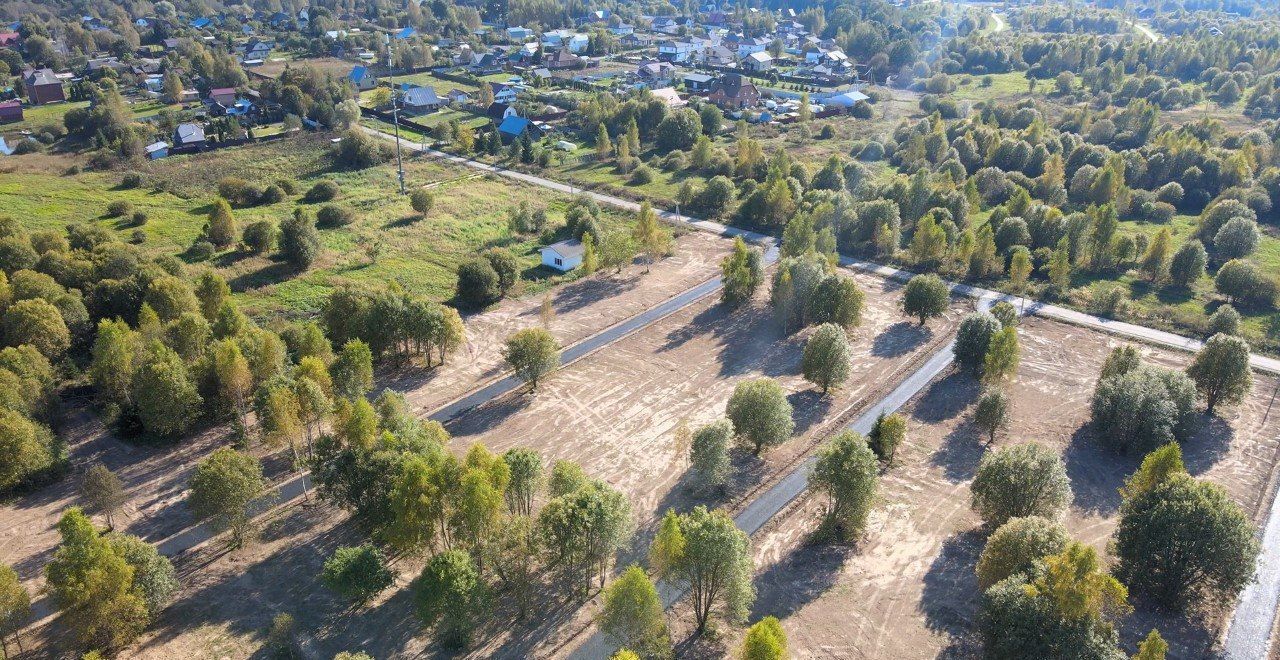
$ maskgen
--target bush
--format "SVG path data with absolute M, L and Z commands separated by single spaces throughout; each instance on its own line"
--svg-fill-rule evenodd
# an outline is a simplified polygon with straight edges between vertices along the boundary
M 338 143 L 333 147 L 331 154 L 335 162 L 342 167 L 360 169 L 379 164 L 389 159 L 390 155 L 390 148 L 379 139 L 371 137 L 356 129 L 352 129 L 345 132 Z
M 268 253 L 274 248 L 277 238 L 277 230 L 274 224 L 266 220 L 259 220 L 245 227 L 242 234 L 242 242 L 246 250 L 254 254 L 262 255 Z
M 973 312 L 965 317 L 960 324 L 953 349 L 956 362 L 959 366 L 972 373 L 980 373 L 992 338 L 1001 328 L 1001 322 L 989 312 Z
M 1070 482 L 1060 456 L 1055 452 L 1035 442 L 1008 447 L 985 455 L 979 466 L 971 487 L 971 506 L 990 527 L 999 527 L 1014 517 L 1041 516 L 1051 519 L 1058 519 L 1072 500 Z
M 349 209 L 332 204 L 327 204 L 319 209 L 317 213 L 317 225 L 325 227 L 340 227 L 349 225 L 355 221 L 354 213 Z
M 140 227 L 146 225 L 149 219 L 148 214 L 140 210 L 138 211 L 134 211 L 131 217 L 131 221 L 130 225 L 134 227 Z
M 246 180 L 236 177 L 225 177 L 218 182 L 217 187 L 218 196 L 223 198 L 236 207 L 252 206 L 258 204 L 263 194 L 261 190 Z
M 133 210 L 133 206 L 131 202 L 124 200 L 114 200 L 107 205 L 107 217 L 122 217 L 131 214 Z
M 193 261 L 205 261 L 213 257 L 216 252 L 216 247 L 210 242 L 202 238 L 196 241 L 188 250 L 188 257 Z
M 859 152 L 856 156 L 859 160 L 871 162 L 882 160 L 884 157 L 884 146 L 877 141 L 871 141 L 866 144 Z
M 322 577 L 324 584 L 330 589 L 358 604 L 367 602 L 394 583 L 394 575 L 387 565 L 382 553 L 371 544 L 367 543 L 359 546 L 338 548 L 330 558 L 324 562 Z
M 482 257 L 475 257 L 461 264 L 458 270 L 458 278 L 456 288 L 456 298 L 461 305 L 471 308 L 481 308 L 500 300 L 502 293 L 499 276 L 489 260 Z
M 142 184 L 142 175 L 136 172 L 127 172 L 122 177 L 120 187 L 126 189 L 134 189 L 140 187 Z
M 336 198 L 340 192 L 340 188 L 335 182 L 327 180 L 322 180 L 313 185 L 304 196 L 304 200 L 308 203 L 321 203 L 330 201 Z
M 979 587 L 984 590 L 1008 577 L 1029 571 L 1037 560 L 1062 551 L 1070 541 L 1070 536 L 1062 523 L 1037 516 L 1011 518 L 996 530 L 987 541 L 976 566 Z
M 291 179 L 279 179 L 275 184 L 285 195 L 290 196 L 297 194 L 298 190 L 297 182 Z
M 260 198 L 260 203 L 268 205 L 278 203 L 284 200 L 286 196 L 284 191 L 278 186 L 273 184 L 263 189 Z
M 426 216 L 431 210 L 434 204 L 434 198 L 430 191 L 424 188 L 417 188 L 410 195 L 410 202 L 411 208 L 421 216 Z
M 1093 424 L 1099 439 L 1107 446 L 1122 453 L 1135 452 L 1144 453 L 1167 443 L 1187 437 L 1194 423 L 1195 385 L 1184 373 L 1150 366 L 1140 366 L 1127 372 L 1102 378 L 1098 382 L 1093 395 L 1091 407 Z

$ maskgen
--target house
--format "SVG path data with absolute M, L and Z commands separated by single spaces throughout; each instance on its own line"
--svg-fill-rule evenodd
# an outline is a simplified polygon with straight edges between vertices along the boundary
M 689 61 L 695 49 L 694 44 L 688 42 L 670 41 L 666 41 L 658 43 L 658 59 L 664 61 L 674 63 L 684 63 Z
M 87 61 L 87 67 L 88 71 L 93 72 L 108 68 L 117 71 L 128 69 L 128 65 L 120 62 L 118 57 L 111 56 L 111 57 L 94 58 Z
M 624 23 L 608 28 L 608 31 L 612 34 L 619 37 L 625 37 L 634 34 L 635 30 L 634 26 Z
M 448 91 L 446 97 L 451 104 L 465 104 L 470 102 L 471 98 L 469 94 L 461 90 L 455 88 Z
M 9 47 L 17 45 L 21 39 L 19 32 L 0 32 L 0 47 Z
M 820 99 L 821 104 L 830 107 L 851 108 L 860 101 L 866 101 L 870 98 L 865 94 L 859 91 L 853 90 L 836 94 Z
M 581 241 L 577 239 L 571 239 L 549 245 L 541 249 L 542 263 L 543 265 L 561 272 L 568 272 L 580 266 L 582 262 L 585 250 Z
M 517 116 L 508 116 L 498 125 L 498 131 L 504 143 L 508 143 L 527 134 L 533 139 L 540 139 L 545 131 L 531 120 Z
M 652 90 L 653 96 L 663 101 L 671 109 L 687 106 L 687 102 L 679 96 L 675 89 L 670 87 L 665 87 L 660 89 Z
M 257 39 L 252 39 L 244 45 L 243 50 L 242 61 L 261 60 L 265 60 L 270 54 L 275 46 L 274 42 Z
M 366 91 L 372 89 L 377 86 L 377 79 L 367 67 L 362 65 L 356 65 L 352 70 L 348 76 L 349 81 L 360 91 Z
M 206 146 L 207 142 L 204 130 L 200 125 L 193 123 L 181 123 L 174 129 L 173 144 L 175 148 L 187 150 L 198 150 L 202 149 Z
M 165 51 L 178 49 L 180 42 L 180 40 L 176 38 L 167 38 L 162 40 L 162 44 Z
M 429 86 L 415 86 L 404 90 L 401 98 L 403 106 L 408 112 L 417 114 L 435 111 L 443 105 L 443 101 L 438 97 L 433 87 Z
M 754 53 L 766 51 L 770 43 L 767 39 L 757 37 L 739 40 L 737 44 L 737 54 L 738 58 L 745 58 Z
M 522 42 L 533 36 L 534 34 L 532 30 L 526 27 L 520 26 L 506 28 L 506 35 L 508 40 L 518 42 Z
M 744 80 L 740 75 L 730 73 L 714 84 L 707 99 L 712 103 L 723 108 L 739 110 L 756 105 L 760 98 L 759 92 L 753 83 Z
M 473 73 L 484 74 L 497 72 L 502 70 L 503 64 L 498 56 L 493 53 L 476 53 L 471 56 L 471 60 L 468 67 Z
M 657 61 L 659 62 L 650 62 L 639 66 L 636 73 L 638 78 L 645 81 L 661 81 L 663 82 L 671 80 L 675 72 L 675 68 L 670 62 Z
M 541 40 L 545 48 L 554 48 L 567 47 L 570 52 L 576 54 L 584 52 L 588 47 L 589 43 L 589 39 L 588 35 L 574 32 L 570 30 L 562 29 L 543 33 Z
M 42 105 L 66 100 L 62 82 L 51 69 L 46 68 L 32 71 L 23 79 L 32 105 Z
M 224 106 L 229 106 L 235 103 L 236 97 L 236 92 L 235 88 L 225 87 L 227 88 L 213 88 L 209 90 L 207 100 L 212 104 L 218 104 Z
M 702 63 L 709 66 L 722 67 L 733 67 L 737 65 L 738 59 L 733 50 L 721 45 L 712 45 L 706 47 L 698 54 L 697 59 Z
M 768 71 L 772 68 L 772 56 L 765 52 L 761 51 L 752 53 L 742 60 L 742 68 L 748 71 L 760 73 Z
M 213 22 L 212 19 L 205 17 L 198 17 L 190 22 L 191 27 L 198 30 L 207 28 L 211 26 Z
M 416 30 L 411 27 L 406 27 L 394 33 L 393 38 L 399 40 L 406 40 L 416 35 Z
M 495 102 L 486 107 L 485 115 L 495 124 L 500 124 L 510 117 L 519 117 L 518 113 L 514 106 L 499 102 Z
M 581 68 L 583 59 L 575 55 L 566 47 L 562 47 L 561 49 L 553 53 L 545 55 L 543 59 L 543 66 L 548 69 L 557 70 L 562 69 Z
M 21 101 L 17 100 L 9 100 L 11 101 L 0 102 L 0 123 L 7 123 L 11 122 L 22 121 L 24 117 Z
M 168 143 L 164 141 L 159 141 L 146 146 L 144 150 L 148 158 L 152 160 L 160 159 L 168 156 L 170 147 Z
M 710 92 L 714 85 L 713 83 L 714 79 L 711 75 L 695 73 L 682 75 L 682 80 L 686 88 L 689 92 L 700 93 L 706 93 Z
M 494 97 L 494 101 L 506 104 L 510 104 L 514 103 L 518 95 L 518 89 L 514 86 L 501 83 L 492 83 L 490 87 Z

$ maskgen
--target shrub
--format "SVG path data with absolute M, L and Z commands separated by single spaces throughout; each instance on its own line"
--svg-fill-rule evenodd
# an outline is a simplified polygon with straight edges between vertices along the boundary
M 277 238 L 277 230 L 274 224 L 266 220 L 261 220 L 250 224 L 242 231 L 242 242 L 246 250 L 254 254 L 262 255 L 268 253 L 274 248 Z
M 133 210 L 133 206 L 131 202 L 124 200 L 114 200 L 107 205 L 106 213 L 108 217 L 122 217 L 130 214 Z
M 313 185 L 304 196 L 304 201 L 311 203 L 321 203 L 330 201 L 336 198 L 340 194 L 340 189 L 337 183 L 327 180 L 322 180 Z
M 1008 577 L 1028 571 L 1038 559 L 1063 551 L 1071 539 L 1064 526 L 1059 522 L 1037 516 L 1011 518 L 996 530 L 988 539 L 976 565 L 979 587 L 984 590 Z
M 285 192 L 277 185 L 272 184 L 263 189 L 260 198 L 260 203 L 269 205 L 279 203 L 285 199 Z
M 333 204 L 326 204 L 317 211 L 317 225 L 327 227 L 340 227 L 349 225 L 355 221 L 355 214 L 349 209 Z
M 458 270 L 458 277 L 456 289 L 456 296 L 459 303 L 467 307 L 474 308 L 484 307 L 500 299 L 502 294 L 499 275 L 489 260 L 482 257 L 475 257 L 461 264 Z
M 188 257 L 193 261 L 205 261 L 213 257 L 216 252 L 216 247 L 210 242 L 202 238 L 196 241 L 188 250 Z
M 134 189 L 140 187 L 142 184 L 142 175 L 136 172 L 127 172 L 122 177 L 120 187 L 126 189 Z
M 136 227 L 145 226 L 149 218 L 146 212 L 138 210 L 139 211 L 134 211 L 131 217 L 131 226 Z
M 430 191 L 424 188 L 417 188 L 410 195 L 410 202 L 411 208 L 421 216 L 426 216 L 431 210 L 434 204 L 434 198 Z
M 1006 523 L 1010 518 L 1036 515 L 1052 519 L 1059 518 L 1072 499 L 1071 484 L 1061 459 L 1057 453 L 1039 444 L 1029 443 L 1009 447 L 984 455 L 971 486 L 971 506 L 989 526 L 998 527 Z

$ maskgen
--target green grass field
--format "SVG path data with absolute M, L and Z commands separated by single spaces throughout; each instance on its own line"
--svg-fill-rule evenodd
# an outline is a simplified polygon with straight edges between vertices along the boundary
M 6 124 L 0 124 L 0 134 L 11 134 L 26 130 L 34 130 L 49 124 L 62 125 L 64 115 L 72 109 L 83 108 L 89 105 L 88 101 L 56 103 L 39 106 L 24 106 L 24 117 L 23 121 Z
M 333 171 L 328 165 L 326 136 L 301 137 L 189 156 L 177 156 L 146 164 L 142 189 L 119 189 L 120 173 L 85 173 L 62 177 L 45 172 L 12 173 L 0 178 L 0 207 L 30 228 L 62 228 L 72 222 L 91 221 L 117 230 L 127 241 L 134 230 L 102 215 L 108 202 L 122 198 L 148 214 L 145 246 L 153 251 L 180 255 L 200 236 L 219 179 L 235 175 L 262 185 L 285 177 L 298 182 L 300 194 L 278 204 L 233 210 L 240 228 L 257 220 L 281 221 L 300 205 L 314 212 L 318 207 L 300 202 L 301 192 L 323 178 L 337 182 L 343 192 L 334 203 L 355 211 L 356 221 L 347 227 L 320 229 L 324 252 L 310 271 L 299 274 L 278 260 L 226 251 L 207 263 L 225 275 L 246 311 L 260 318 L 306 315 L 318 310 L 328 292 L 346 280 L 379 284 L 395 281 L 409 291 L 443 301 L 452 295 L 457 264 L 489 246 L 511 248 L 525 267 L 525 292 L 536 292 L 564 279 L 539 267 L 538 237 L 512 236 L 507 227 L 508 211 L 524 201 L 532 208 L 547 208 L 551 226 L 560 225 L 571 198 L 418 156 L 405 158 L 406 179 L 410 188 L 428 187 L 436 196 L 433 212 L 421 219 L 410 209 L 407 197 L 399 195 L 394 162 L 358 171 Z M 606 213 L 605 226 L 622 227 L 630 218 Z

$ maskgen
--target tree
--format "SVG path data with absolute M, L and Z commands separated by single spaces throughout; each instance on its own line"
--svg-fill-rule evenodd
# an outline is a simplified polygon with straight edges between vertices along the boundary
M 539 380 L 556 369 L 560 362 L 560 350 L 558 342 L 547 330 L 539 328 L 532 328 L 518 331 L 507 338 L 503 350 L 503 358 L 519 379 L 530 384 L 531 391 L 536 390 Z
M 209 214 L 206 236 L 211 243 L 220 248 L 224 248 L 232 244 L 236 238 L 236 228 L 230 205 L 227 200 L 219 198 L 215 200 Z
M 653 582 L 639 565 L 631 564 L 622 575 L 604 590 L 602 607 L 597 622 L 601 631 L 620 645 L 633 650 L 644 657 L 662 657 L 670 652 L 671 643 L 664 617 L 664 607 Z
M 461 648 L 467 645 L 482 616 L 486 614 L 490 606 L 490 594 L 472 559 L 467 553 L 457 550 L 448 550 L 432 557 L 412 585 L 416 613 L 426 626 L 435 625 L 442 643 L 447 647 Z
M 1218 292 L 1228 297 L 1229 302 L 1268 308 L 1275 304 L 1277 286 L 1275 281 L 1251 262 L 1241 259 L 1233 259 L 1220 267 L 1215 277 L 1215 287 Z
M 1001 330 L 1001 324 L 991 313 L 979 311 L 971 313 L 962 320 L 957 332 L 953 352 L 957 365 L 975 374 L 981 373 L 984 361 L 993 336 Z
M 927 213 L 917 221 L 908 251 L 912 262 L 926 268 L 936 265 L 943 258 L 947 245 L 947 236 L 945 230 L 937 221 L 933 213 Z
M 114 517 L 126 500 L 122 481 L 104 465 L 100 463 L 96 463 L 83 474 L 79 491 L 91 510 L 99 512 L 105 516 L 108 528 L 114 528 Z
M 604 122 L 598 124 L 597 133 L 595 139 L 595 146 L 597 159 L 602 160 L 608 159 L 613 154 L 613 146 L 610 140 L 607 128 Z
M 505 591 L 516 602 L 519 617 L 523 619 L 531 603 L 535 591 L 540 585 L 540 568 L 536 558 L 540 550 L 538 537 L 535 533 L 531 519 L 524 515 L 513 515 L 495 530 L 495 535 L 485 546 L 486 560 L 501 581 Z
M 1072 495 L 1069 479 L 1059 454 L 1034 442 L 1007 447 L 984 455 L 971 486 L 971 505 L 989 527 L 997 528 L 1012 518 L 1036 515 L 1051 519 L 1059 518 L 1071 501 Z
M 482 256 L 489 261 L 494 270 L 498 275 L 499 290 L 501 296 L 506 296 L 519 281 L 521 267 L 519 261 L 510 250 L 500 247 L 494 247 L 485 251 Z
M 231 290 L 225 279 L 214 271 L 205 271 L 198 277 L 194 291 L 199 304 L 200 312 L 206 320 L 212 322 L 216 320 L 219 310 L 231 297 Z
M 843 328 L 853 328 L 860 324 L 865 295 L 852 278 L 833 274 L 825 277 L 819 282 L 810 296 L 808 313 L 809 323 L 832 323 Z
M 1071 271 L 1070 250 L 1068 245 L 1066 245 L 1067 239 L 1063 238 L 1058 247 L 1052 254 L 1048 268 L 1049 279 L 1058 296 L 1070 289 L 1071 279 Z
M 135 371 L 131 380 L 131 394 L 140 420 L 147 431 L 163 436 L 176 436 L 184 432 L 199 414 L 202 400 L 182 359 L 171 349 L 154 340 L 147 349 L 141 366 Z
M 594 576 L 599 576 L 601 587 L 614 553 L 628 541 L 632 533 L 630 505 L 623 494 L 599 481 L 592 481 L 573 491 L 553 499 L 538 513 L 537 526 L 540 535 L 551 556 L 551 565 L 564 571 L 570 584 L 589 589 Z
M 820 450 L 810 478 L 810 485 L 826 495 L 828 501 L 825 525 L 839 540 L 852 540 L 863 532 L 874 499 L 878 481 L 877 475 L 878 463 L 876 457 L 860 434 L 846 430 L 834 438 Z
M 62 541 L 45 570 L 46 581 L 55 606 L 62 612 L 64 624 L 74 632 L 81 643 L 92 647 L 118 649 L 132 641 L 145 627 L 149 618 L 145 601 L 133 586 L 134 570 L 110 545 L 107 539 L 100 536 L 87 516 L 78 508 L 72 507 L 65 512 L 57 524 Z
M 687 514 L 676 516 L 669 511 L 667 515 L 676 522 L 675 528 L 679 533 L 680 544 L 671 543 L 672 535 L 666 532 L 666 523 L 654 543 L 664 542 L 664 561 L 667 578 L 687 586 L 699 633 L 704 630 L 714 608 L 720 604 L 724 616 L 731 621 L 743 621 L 756 596 L 751 580 L 753 570 L 749 537 L 735 526 L 732 519 L 721 510 L 709 511 L 703 506 L 697 506 Z
M 494 268 L 491 261 L 482 257 L 477 257 L 464 262 L 459 266 L 457 274 L 456 297 L 458 302 L 467 307 L 474 308 L 481 308 L 489 305 L 499 300 L 502 295 L 501 281 L 498 273 Z
M 301 209 L 297 209 L 293 215 L 280 223 L 279 249 L 284 259 L 297 268 L 303 270 L 309 268 L 320 254 L 321 246 L 319 235 L 313 218 L 307 213 Z
M 979 557 L 976 569 L 979 587 L 984 590 L 1008 577 L 1030 571 L 1036 562 L 1047 556 L 1061 552 L 1070 543 L 1070 537 L 1065 527 L 1059 522 L 1038 516 L 1012 518 L 998 528 L 988 539 Z
M 705 487 L 720 490 L 726 485 L 731 466 L 728 453 L 729 444 L 735 432 L 732 423 L 724 418 L 700 428 L 693 434 L 690 446 L 690 466 L 701 485 Z
M 429 214 L 434 205 L 434 197 L 428 189 L 424 188 L 417 188 L 410 195 L 410 202 L 411 208 L 421 216 L 424 217 Z
M 394 583 L 394 573 L 387 567 L 385 559 L 380 551 L 371 544 L 367 543 L 358 546 L 349 546 L 339 547 L 324 563 L 321 579 L 328 588 L 359 605 L 368 602 Z
M 987 444 L 994 443 L 996 434 L 1002 429 L 1007 428 L 1009 421 L 1009 398 L 1002 388 L 989 388 L 984 391 L 977 404 L 974 415 L 974 425 L 987 436 Z
M 805 378 L 821 388 L 825 396 L 832 387 L 838 387 L 849 377 L 851 352 L 845 331 L 840 327 L 831 323 L 824 323 L 810 336 L 804 348 L 802 360 L 802 372 Z
M 559 460 L 553 463 L 548 483 L 548 494 L 550 498 L 555 498 L 572 493 L 587 485 L 591 481 L 578 463 L 567 460 Z
M 55 462 L 53 434 L 45 427 L 12 410 L 0 410 L 0 491 L 6 491 L 26 481 L 40 472 L 53 466 Z
M 234 411 L 238 423 L 243 430 L 247 426 L 246 417 L 248 409 L 248 399 L 253 386 L 253 376 L 248 362 L 243 355 L 238 344 L 233 339 L 223 339 L 213 344 L 211 351 L 213 375 L 217 383 L 217 393 L 222 402 Z
M 748 247 L 741 237 L 735 237 L 733 251 L 721 261 L 722 285 L 721 302 L 730 307 L 737 307 L 750 301 L 763 278 L 763 269 L 759 251 Z
M 636 224 L 633 230 L 633 237 L 640 250 L 645 253 L 648 264 L 652 264 L 657 258 L 668 250 L 671 240 L 671 234 L 669 230 L 661 225 L 656 214 L 648 202 L 643 202 L 637 216 Z
M 4 656 L 8 658 L 8 639 L 11 634 L 21 653 L 22 650 L 20 636 L 21 630 L 31 617 L 31 603 L 29 593 L 21 583 L 16 572 L 9 565 L 0 564 L 0 643 L 3 647 Z
M 660 579 L 675 578 L 675 573 L 684 555 L 687 543 L 681 525 L 681 516 L 672 509 L 668 509 L 661 520 L 658 531 L 649 549 L 648 560 L 650 567 Z
M 892 464 L 898 447 L 906 440 L 906 420 L 902 415 L 895 413 L 886 415 L 882 410 L 868 435 L 868 445 L 882 463 Z
M 1145 639 L 1139 645 L 1137 654 L 1133 656 L 1133 660 L 1164 660 L 1169 647 L 1156 629 L 1153 629 Z
M 751 446 L 754 455 L 758 456 L 763 448 L 779 445 L 790 438 L 794 430 L 794 422 L 792 418 L 792 407 L 780 385 L 770 378 L 762 378 L 738 383 L 727 404 L 726 414 L 733 425 L 736 438 Z
M 702 105 L 699 111 L 702 133 L 709 137 L 714 137 L 719 134 L 723 127 L 724 115 L 720 108 L 712 104 L 708 103 Z
M 1100 568 L 1096 552 L 1090 547 L 1073 542 L 1059 553 L 1046 558 L 1027 573 L 1016 574 L 994 585 L 983 595 L 978 627 L 985 657 L 1011 660 L 1030 657 L 1091 658 L 1102 660 L 1124 660 L 1125 654 L 1117 648 L 1117 637 L 1114 621 L 1129 611 L 1126 588 Z
M 1216 257 L 1222 259 L 1230 259 L 1247 257 L 1255 252 L 1261 239 L 1261 235 L 1256 221 L 1243 217 L 1234 217 L 1227 222 L 1218 230 L 1213 239 L 1213 247 Z
M 1172 246 L 1172 236 L 1169 228 L 1163 227 L 1156 235 L 1141 258 L 1140 267 L 1143 273 L 1147 275 L 1148 279 L 1153 282 L 1161 282 L 1169 275 Z
M 105 402 L 111 403 L 126 409 L 131 405 L 130 382 L 138 361 L 140 342 L 139 335 L 122 320 L 114 320 L 102 319 L 99 323 L 92 350 L 92 361 L 89 367 L 89 374 L 98 395 Z
M 941 316 L 947 310 L 949 303 L 949 289 L 936 275 L 927 275 L 917 275 L 911 278 L 905 288 L 903 299 L 903 310 L 906 315 L 917 317 L 922 327 L 928 319 Z
M 175 571 L 169 559 L 159 554 L 155 546 L 135 536 L 117 533 L 111 533 L 106 538 L 112 551 L 122 558 L 133 570 L 132 591 L 142 599 L 149 617 L 155 617 L 171 600 L 173 595 L 180 587 L 175 575 Z
M 10 305 L 0 318 L 0 332 L 7 346 L 31 345 L 51 361 L 55 361 L 65 353 L 71 344 L 71 335 L 58 308 L 42 298 L 33 298 L 19 301 Z
M 542 466 L 541 457 L 533 450 L 522 448 L 513 448 L 504 453 L 502 457 L 509 470 L 510 479 L 504 494 L 510 512 L 515 515 L 527 516 L 532 514 L 533 500 L 541 484 L 542 474 Z
M 1096 386 L 1091 405 L 1093 426 L 1101 441 L 1121 452 L 1137 451 L 1145 452 L 1167 443 L 1187 437 L 1194 424 L 1195 383 L 1184 373 L 1143 365 L 1115 376 L 1100 378 Z
M 1232 306 L 1224 304 L 1214 311 L 1210 316 L 1208 325 L 1209 327 L 1207 335 L 1211 337 L 1218 334 L 1229 335 L 1239 335 L 1241 316 Z
M 351 399 L 361 398 L 372 389 L 373 381 L 372 352 L 366 343 L 358 339 L 351 339 L 346 342 L 336 357 L 329 370 L 333 384 L 333 391 L 336 396 Z
M 1126 480 L 1120 491 L 1126 500 L 1134 499 L 1178 475 L 1187 474 L 1182 458 L 1180 445 L 1171 442 L 1154 450 L 1145 456 L 1138 470 Z
M 751 626 L 744 637 L 741 653 L 742 660 L 784 660 L 789 657 L 787 638 L 786 634 L 777 618 L 773 616 L 767 616 Z
M 1212 415 L 1218 403 L 1235 404 L 1243 400 L 1253 386 L 1249 361 L 1249 347 L 1243 338 L 1222 334 L 1212 336 L 1197 354 L 1187 373 L 1195 382 L 1196 388 L 1205 399 L 1208 413 Z
M 699 114 L 689 108 L 682 108 L 669 113 L 658 125 L 656 129 L 655 147 L 660 153 L 665 153 L 675 150 L 687 150 L 691 149 L 702 132 L 702 126 Z
M 1182 244 L 1174 254 L 1169 265 L 1169 276 L 1173 283 L 1181 287 L 1187 287 L 1204 276 L 1208 259 L 1206 250 L 1201 242 L 1193 239 Z
M 989 384 L 998 384 L 1012 378 L 1016 372 L 1020 359 L 1020 349 L 1016 327 L 1007 327 L 996 332 L 992 338 L 983 362 L 983 382 Z
M 596 272 L 599 267 L 599 259 L 595 245 L 595 237 L 589 233 L 585 233 L 581 239 L 583 246 L 583 257 L 581 265 L 582 272 L 586 275 L 590 275 Z
M 251 521 L 249 505 L 262 492 L 266 485 L 260 462 L 255 458 L 224 446 L 216 450 L 198 464 L 191 480 L 187 503 L 197 518 L 209 521 L 217 531 L 228 530 L 232 531 L 232 543 L 237 546 L 243 543 Z
M 1220 487 L 1179 474 L 1126 501 L 1115 536 L 1115 553 L 1118 560 L 1116 575 L 1134 590 L 1146 593 L 1168 607 L 1185 608 L 1204 603 L 1217 604 L 1230 601 L 1252 580 L 1259 547 L 1249 518 Z

